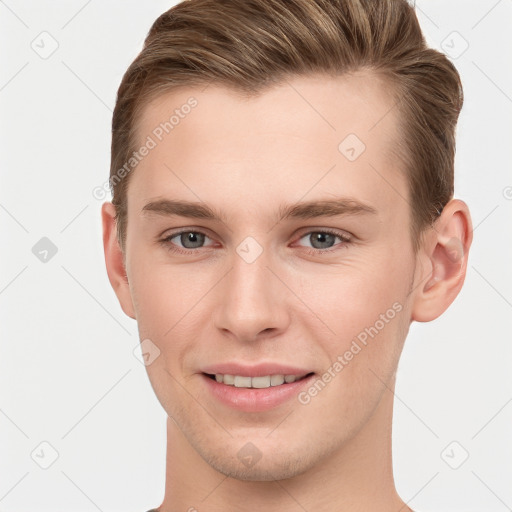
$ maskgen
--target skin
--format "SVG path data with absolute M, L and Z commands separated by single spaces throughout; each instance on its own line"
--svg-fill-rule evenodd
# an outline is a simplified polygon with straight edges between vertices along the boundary
M 391 429 L 395 372 L 411 321 L 431 321 L 444 312 L 459 292 L 464 281 L 472 230 L 468 207 L 460 200 L 449 201 L 434 226 L 423 233 L 419 250 L 415 254 L 410 234 L 411 212 L 406 177 L 392 151 L 399 136 L 398 119 L 388 87 L 377 77 L 364 72 L 333 78 L 313 76 L 295 78 L 250 99 L 220 86 L 174 90 L 148 104 L 137 128 L 141 145 L 151 131 L 193 95 L 199 104 L 142 160 L 129 179 L 126 247 L 123 254 L 116 237 L 113 205 L 107 202 L 102 209 L 105 254 L 108 276 L 125 313 L 137 321 L 141 341 L 149 338 L 161 353 L 146 369 L 155 392 L 169 417 L 166 486 L 161 512 L 193 510 L 222 511 L 387 511 L 410 510 L 396 492 L 392 474 Z M 266 412 L 242 412 L 219 402 L 207 390 L 200 370 L 207 364 L 235 361 L 240 363 L 277 362 L 307 368 L 320 378 L 366 327 L 373 326 L 393 305 L 400 310 L 306 405 L 294 399 Z M 369 206 L 376 211 L 305 219 L 279 217 L 279 206 L 308 201 L 337 200 L 342 197 Z M 222 220 L 191 218 L 143 211 L 145 204 L 166 198 L 198 202 L 222 213 Z M 179 235 L 164 243 L 160 240 L 184 229 L 206 234 L 203 245 L 181 254 L 170 251 L 171 246 L 186 251 Z M 337 147 L 349 133 L 356 134 L 367 148 L 355 161 L 349 161 Z M 235 249 L 249 235 L 262 247 L 262 253 L 250 264 Z M 236 454 L 250 441 L 262 457 L 249 468 Z M 336 236 L 315 243 L 314 234 L 328 228 L 351 239 L 347 243 Z

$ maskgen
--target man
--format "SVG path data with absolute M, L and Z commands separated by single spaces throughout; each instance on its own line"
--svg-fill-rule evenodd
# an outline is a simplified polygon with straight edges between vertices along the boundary
M 113 200 L 102 207 L 105 255 L 109 278 L 125 314 L 136 319 L 151 385 L 168 416 L 166 493 L 158 511 L 388 511 L 411 510 L 395 491 L 391 455 L 391 424 L 396 369 L 410 323 L 435 320 L 451 304 L 463 285 L 472 234 L 470 215 L 465 203 L 453 198 L 454 129 L 462 103 L 462 89 L 457 71 L 443 55 L 426 47 L 413 9 L 402 0 L 189 0 L 164 13 L 152 26 L 143 50 L 126 72 L 119 89 L 113 121 L 111 181 Z

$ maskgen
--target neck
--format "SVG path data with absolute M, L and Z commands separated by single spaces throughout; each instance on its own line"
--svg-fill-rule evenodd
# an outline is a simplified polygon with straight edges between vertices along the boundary
M 218 472 L 206 463 L 190 445 L 178 426 L 168 418 L 167 427 L 166 487 L 164 500 L 158 512 L 177 512 L 181 511 L 198 512 L 237 512 L 241 510 L 277 512 L 295 512 L 303 510 L 314 510 L 318 512 L 359 512 L 371 510 L 405 512 L 410 510 L 397 494 L 393 480 L 391 442 L 391 426 L 393 402 L 393 392 L 386 389 L 380 402 L 367 422 L 350 440 L 318 465 L 292 478 L 276 481 L 245 481 L 233 479 Z

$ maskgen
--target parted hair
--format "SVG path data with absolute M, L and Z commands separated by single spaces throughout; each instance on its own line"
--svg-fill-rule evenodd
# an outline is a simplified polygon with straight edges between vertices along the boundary
M 127 216 L 127 191 L 131 173 L 119 180 L 117 174 L 140 143 L 137 139 L 137 122 L 143 110 L 153 99 L 178 87 L 197 86 L 215 83 L 249 95 L 256 95 L 288 78 L 320 73 L 335 76 L 364 69 L 377 73 L 389 84 L 398 116 L 401 160 L 407 176 L 411 209 L 411 227 L 416 249 L 418 236 L 424 228 L 432 224 L 453 195 L 454 181 L 455 127 L 463 102 L 463 91 L 458 71 L 445 55 L 427 46 L 413 7 L 405 0 L 184 0 L 157 18 L 150 29 L 141 51 L 125 72 L 118 90 L 112 123 L 110 185 L 116 212 L 117 233 L 121 248 L 125 247 Z

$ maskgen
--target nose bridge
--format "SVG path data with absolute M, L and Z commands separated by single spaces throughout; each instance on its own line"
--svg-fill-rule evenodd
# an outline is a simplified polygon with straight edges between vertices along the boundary
M 236 337 L 247 339 L 254 339 L 261 331 L 279 330 L 284 328 L 288 320 L 283 287 L 269 269 L 273 261 L 271 253 L 253 237 L 247 237 L 233 250 L 231 269 L 223 281 L 219 303 L 215 317 L 215 321 L 218 328 L 231 331 Z
M 265 299 L 268 294 L 268 289 L 273 286 L 269 281 L 270 272 L 268 268 L 271 259 L 268 251 L 263 250 L 261 245 L 256 246 L 256 241 L 245 241 L 237 247 L 236 252 L 233 256 L 233 265 L 231 275 L 231 285 L 240 298 L 241 302 Z

